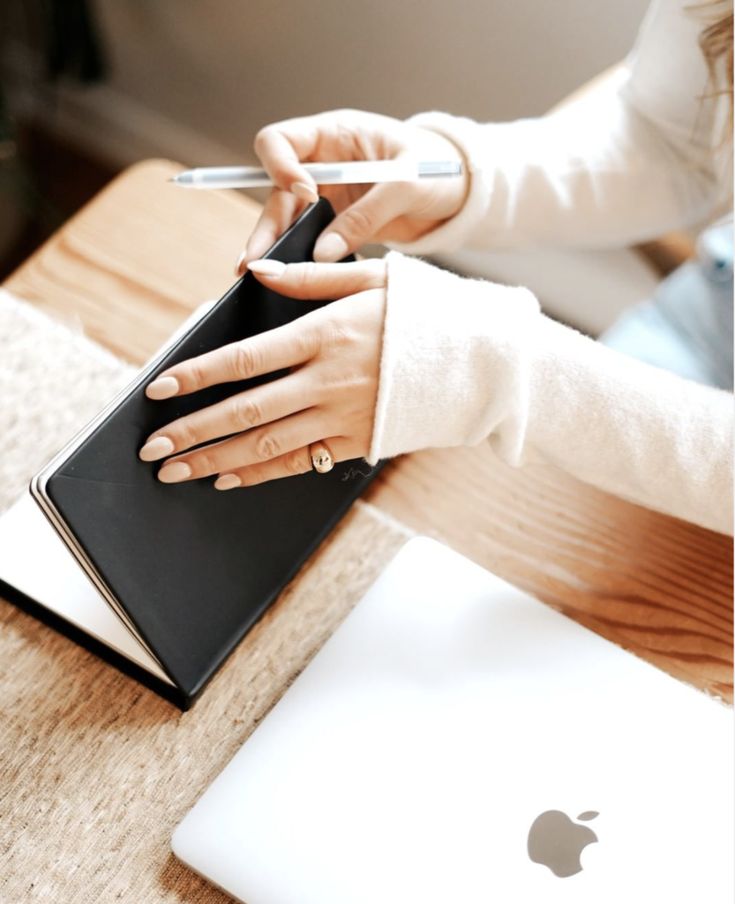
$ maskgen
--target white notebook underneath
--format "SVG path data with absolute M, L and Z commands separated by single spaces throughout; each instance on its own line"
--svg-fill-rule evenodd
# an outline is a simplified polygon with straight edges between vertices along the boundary
M 97 590 L 29 494 L 25 492 L 0 518 L 0 579 L 33 600 L 169 684 L 170 680 L 155 660 L 139 642 Z
M 97 590 L 28 492 L 22 493 L 15 503 L 0 515 L 0 579 L 38 604 L 109 647 L 169 685 L 171 681 L 155 659 L 137 639 Z M 153 356 L 151 361 L 171 347 L 210 310 L 214 302 L 207 301 L 195 309 Z M 82 337 L 74 336 L 81 357 L 110 357 L 108 353 Z M 46 319 L 24 304 L 25 317 L 38 317 L 44 329 L 57 331 L 64 341 L 64 330 L 58 325 Z M 59 449 L 71 437 L 59 437 Z M 10 299 L 15 306 L 23 303 Z
M 602 639 L 432 540 L 411 540 L 261 724 L 176 830 L 172 846 L 179 859 L 246 904 L 555 904 L 642 902 L 730 904 L 733 900 L 732 721 L 729 709 Z

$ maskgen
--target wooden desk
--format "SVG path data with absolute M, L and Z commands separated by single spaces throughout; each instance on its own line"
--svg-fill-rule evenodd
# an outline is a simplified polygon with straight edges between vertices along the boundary
M 626 503 L 573 480 L 550 467 L 538 465 L 515 470 L 500 463 L 486 445 L 471 449 L 431 451 L 406 457 L 391 464 L 369 492 L 368 499 L 381 510 L 414 529 L 439 538 L 476 561 L 679 678 L 732 701 L 732 540 Z M 65 322 L 81 322 L 91 337 L 131 362 L 142 362 L 202 300 L 220 295 L 233 281 L 233 264 L 257 218 L 258 205 L 234 193 L 185 192 L 164 181 L 177 167 L 170 162 L 154 161 L 137 165 L 121 175 L 8 279 L 5 288 Z M 137 703 L 135 719 L 145 723 L 171 718 L 145 695 Z M 88 655 L 72 647 L 63 654 L 69 659 Z M 197 710 L 187 717 L 190 728 L 196 724 Z M 198 900 L 211 900 L 200 887 Z
M 458 450 L 435 450 L 403 458 L 390 467 L 369 494 L 370 501 L 413 528 L 440 539 L 500 575 L 678 677 L 732 701 L 732 540 L 641 508 L 588 487 L 545 465 L 515 470 L 504 465 L 485 447 Z M 141 363 L 202 300 L 219 296 L 233 281 L 233 264 L 257 218 L 259 205 L 233 192 L 185 192 L 164 181 L 179 168 L 170 162 L 152 161 L 136 165 L 121 175 L 6 281 L 6 288 L 60 319 L 81 321 L 90 336 L 130 362 Z

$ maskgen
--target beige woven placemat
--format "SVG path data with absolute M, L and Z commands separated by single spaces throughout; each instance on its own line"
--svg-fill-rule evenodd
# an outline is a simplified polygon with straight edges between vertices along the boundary
M 0 599 L 0 903 L 93 904 L 118 900 L 140 904 L 167 902 L 218 902 L 230 899 L 177 863 L 169 851 L 169 838 L 175 826 L 409 536 L 408 531 L 365 503 L 358 503 L 236 651 L 190 712 L 182 714 L 151 692 L 8 603 Z M 132 370 L 93 344 L 0 292 L 0 511 L 24 489 L 30 476 L 129 378 Z

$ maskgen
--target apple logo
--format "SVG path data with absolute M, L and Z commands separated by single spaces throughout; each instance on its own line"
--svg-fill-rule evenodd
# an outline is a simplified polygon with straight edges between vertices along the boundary
M 581 852 L 587 845 L 598 841 L 596 834 L 588 827 L 572 821 L 566 813 L 556 810 L 550 810 L 542 813 L 535 819 L 529 831 L 527 844 L 529 857 L 532 861 L 546 866 L 558 877 L 568 877 L 580 872 L 582 868 L 580 860 Z M 578 815 L 577 820 L 588 821 L 600 815 L 594 811 L 586 811 Z

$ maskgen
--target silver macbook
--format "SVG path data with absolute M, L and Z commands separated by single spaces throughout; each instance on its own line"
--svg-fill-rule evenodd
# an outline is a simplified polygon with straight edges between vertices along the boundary
M 418 538 L 408 543 L 177 828 L 172 843 L 177 858 L 236 898 L 250 904 L 566 904 L 645 902 L 729 904 L 733 901 L 733 758 L 731 710 L 602 639 L 434 541 Z

